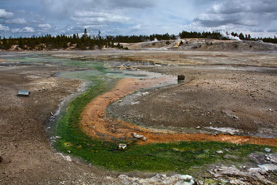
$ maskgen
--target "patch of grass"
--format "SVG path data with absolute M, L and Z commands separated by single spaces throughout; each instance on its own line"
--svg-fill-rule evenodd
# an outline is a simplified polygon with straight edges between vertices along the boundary
M 193 169 L 197 168 L 198 172 L 202 165 L 203 166 L 214 163 L 229 163 L 231 164 L 249 161 L 247 157 L 250 153 L 264 151 L 265 146 L 251 145 L 237 145 L 228 143 L 208 142 L 188 142 L 168 143 L 152 144 L 140 146 L 134 143 L 128 145 L 127 149 L 123 151 L 117 149 L 119 142 L 109 142 L 89 137 L 82 132 L 79 127 L 79 118 L 84 106 L 95 97 L 111 88 L 116 81 L 104 81 L 95 77 L 95 79 L 91 79 L 95 84 L 83 94 L 70 103 L 65 113 L 58 121 L 56 135 L 57 135 L 63 138 L 56 140 L 55 146 L 58 150 L 71 155 L 81 157 L 88 162 L 94 165 L 100 166 L 110 170 L 131 171 L 164 172 L 193 173 Z M 237 156 L 237 159 L 226 159 L 223 157 L 227 154 Z M 276 151 L 275 147 L 270 147 L 272 151 Z M 220 150 L 223 151 L 223 154 L 216 152 Z M 120 141 L 124 143 L 126 141 Z

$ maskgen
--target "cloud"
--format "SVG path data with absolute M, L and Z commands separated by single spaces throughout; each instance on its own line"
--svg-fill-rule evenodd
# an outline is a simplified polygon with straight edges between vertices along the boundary
M 4 18 L 5 19 L 13 17 L 14 14 L 12 12 L 8 12 L 4 9 L 0 9 L 0 18 Z
M 16 18 L 14 19 L 9 19 L 4 22 L 7 24 L 27 24 L 26 20 L 23 18 Z
M 131 19 L 128 17 L 114 14 L 102 12 L 94 12 L 84 11 L 82 12 L 77 12 L 76 11 L 75 16 L 71 17 L 72 20 L 77 21 L 80 23 L 87 24 L 104 23 L 122 23 L 127 21 Z
M 3 29 L 9 29 L 14 31 L 2 31 L 0 35 L 11 36 L 31 35 L 28 33 L 43 34 L 53 34 L 51 35 L 81 33 L 86 27 L 89 33 L 97 34 L 97 30 L 101 30 L 102 34 L 123 34 L 121 35 L 164 33 L 177 34 L 183 30 L 192 31 L 209 31 L 224 30 L 231 32 L 257 33 L 258 36 L 269 35 L 274 36 L 274 30 L 277 30 L 277 0 L 184 0 L 88 0 L 28 0 L 24 1 L 20 0 L 1 0 L 0 19 L 0 23 Z
M 36 31 L 31 27 L 25 27 L 23 28 L 13 28 L 12 31 L 14 33 L 32 33 Z
M 42 29 L 50 29 L 52 26 L 49 24 L 38 24 L 38 27 Z
M 10 30 L 9 27 L 5 26 L 4 26 L 0 24 L 0 31 L 9 31 Z
M 119 0 L 113 1 L 115 0 L 110 0 L 108 1 L 111 7 L 129 8 L 143 9 L 146 8 L 154 7 L 155 3 L 155 1 L 147 0 L 138 0 L 140 1 L 134 0 Z
M 209 10 L 203 13 L 193 20 L 196 22 L 199 22 L 202 26 L 211 27 L 216 27 L 225 25 L 229 25 L 248 26 L 251 30 L 251 27 L 258 27 L 262 25 L 268 24 L 273 19 L 277 20 L 277 12 L 275 7 L 277 7 L 277 0 L 246 0 L 242 1 L 236 0 L 231 1 L 222 1 L 221 3 L 213 5 Z

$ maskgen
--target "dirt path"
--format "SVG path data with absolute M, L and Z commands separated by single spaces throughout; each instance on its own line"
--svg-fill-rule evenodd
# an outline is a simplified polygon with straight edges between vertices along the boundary
M 140 80 L 131 78 L 126 78 L 119 81 L 118 83 L 112 90 L 101 95 L 92 100 L 85 108 L 81 116 L 81 126 L 85 133 L 90 136 L 108 140 L 115 139 L 125 139 L 132 138 L 132 134 L 135 133 L 143 135 L 147 138 L 146 142 L 141 140 L 136 143 L 141 144 L 158 143 L 165 142 L 188 141 L 207 141 L 228 142 L 238 144 L 253 144 L 266 145 L 277 146 L 277 139 L 273 139 L 261 138 L 246 136 L 228 135 L 221 134 L 217 135 L 203 134 L 182 134 L 171 131 L 166 131 L 154 130 L 148 129 L 119 120 L 112 120 L 104 117 L 106 108 L 110 103 L 115 101 L 129 94 L 142 88 L 152 87 L 153 86 L 160 82 L 164 82 L 165 79 L 156 78 L 152 79 Z

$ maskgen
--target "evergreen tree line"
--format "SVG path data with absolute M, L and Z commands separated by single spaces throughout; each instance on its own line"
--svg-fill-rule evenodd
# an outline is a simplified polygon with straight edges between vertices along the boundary
M 262 40 L 265 42 L 277 44 L 277 37 L 276 36 L 273 38 L 263 38 Z
M 175 35 L 163 34 L 141 35 L 124 36 L 120 35 L 114 36 L 107 36 L 103 37 L 99 31 L 98 35 L 94 36 L 89 36 L 85 28 L 84 33 L 81 37 L 77 34 L 73 34 L 72 36 L 61 35 L 55 36 L 51 36 L 50 34 L 43 36 L 27 38 L 4 38 L 0 38 L 0 48 L 5 50 L 10 49 L 13 45 L 17 45 L 20 48 L 24 50 L 41 50 L 45 49 L 49 50 L 56 49 L 61 49 L 74 48 L 84 50 L 90 50 L 107 48 L 111 48 L 128 49 L 123 47 L 120 43 L 134 43 L 147 41 L 162 40 L 174 40 L 178 37 Z M 183 31 L 177 35 L 181 38 L 206 38 L 224 40 L 228 40 L 228 38 L 223 36 L 220 32 L 191 32 Z M 263 40 L 264 42 L 277 43 L 277 38 L 251 38 L 250 34 L 246 34 L 240 33 L 240 34 L 232 32 L 231 35 L 237 37 L 238 37 L 242 40 Z
M 277 44 L 277 39 L 275 35 L 274 38 L 266 37 L 268 38 L 257 37 L 259 38 L 252 38 L 250 34 L 246 34 L 240 33 L 240 34 L 232 32 L 231 34 L 232 36 L 239 37 L 241 41 L 242 40 L 252 40 L 256 41 L 261 40 L 264 42 L 272 43 Z
M 0 49 L 4 49 L 5 50 L 10 49 L 13 45 L 17 45 L 20 48 L 24 50 L 41 50 L 45 49 L 49 50 L 56 49 L 66 49 L 71 47 L 74 48 L 84 50 L 90 50 L 107 48 L 111 48 L 128 49 L 123 47 L 120 43 L 116 43 L 109 37 L 101 37 L 100 33 L 96 36 L 88 36 L 86 31 L 85 29 L 85 33 L 80 37 L 78 34 L 74 34 L 71 36 L 61 35 L 55 36 L 51 36 L 50 34 L 43 36 L 36 37 L 34 36 L 30 38 L 11 38 L 11 37 L 7 39 L 5 38 L 4 37 L 2 40 L 0 36 Z
M 180 38 L 207 38 L 221 40 L 228 40 L 228 38 L 222 36 L 222 34 L 218 32 L 205 32 L 199 33 L 201 32 L 193 32 L 181 31 L 183 32 L 179 33 Z
M 127 43 L 133 43 L 149 41 L 154 41 L 155 39 L 160 40 L 175 40 L 176 38 L 176 36 L 174 34 L 170 35 L 167 33 L 165 34 L 153 34 L 149 36 L 145 35 L 141 35 L 137 36 L 136 35 L 128 36 L 124 36 L 120 35 L 116 36 L 107 36 L 108 39 L 114 41 L 114 42 Z

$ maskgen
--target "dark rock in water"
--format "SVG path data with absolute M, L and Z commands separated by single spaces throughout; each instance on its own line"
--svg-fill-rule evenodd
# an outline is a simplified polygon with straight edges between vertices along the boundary
M 185 76 L 183 75 L 178 75 L 178 81 L 182 81 L 185 80 Z
M 3 159 L 0 155 L 0 164 L 3 160 Z

